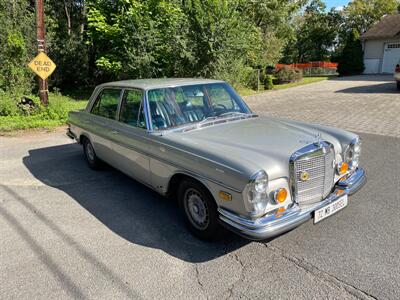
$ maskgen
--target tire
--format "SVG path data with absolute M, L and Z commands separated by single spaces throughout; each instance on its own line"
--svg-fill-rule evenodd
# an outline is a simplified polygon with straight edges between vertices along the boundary
M 400 90 L 400 82 L 396 82 L 397 84 L 397 89 Z
M 83 149 L 85 156 L 87 162 L 90 168 L 94 170 L 99 170 L 101 167 L 101 162 L 99 158 L 98 158 L 90 141 L 88 138 L 84 138 L 83 142 L 82 140 Z
M 218 217 L 217 206 L 214 199 L 208 190 L 200 183 L 194 180 L 188 179 L 184 179 L 179 186 L 178 195 L 179 204 L 184 216 L 186 225 L 192 234 L 203 240 L 213 241 L 218 239 L 221 237 L 222 229 L 218 221 Z

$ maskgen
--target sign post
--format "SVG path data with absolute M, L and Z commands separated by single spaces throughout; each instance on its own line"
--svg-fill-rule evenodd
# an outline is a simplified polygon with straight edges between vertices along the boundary
M 46 51 L 45 38 L 44 11 L 44 0 L 36 0 L 36 16 L 37 38 L 37 42 L 39 55 L 37 57 L 41 54 L 43 54 L 47 57 L 45 54 Z M 48 84 L 46 78 L 49 76 L 40 76 L 31 65 L 33 60 L 29 65 L 33 71 L 39 75 L 38 81 L 39 91 L 39 95 L 41 104 L 46 106 L 48 103 Z

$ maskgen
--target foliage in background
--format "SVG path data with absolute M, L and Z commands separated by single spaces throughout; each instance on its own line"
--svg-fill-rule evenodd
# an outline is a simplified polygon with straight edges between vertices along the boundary
M 344 8 L 342 13 L 345 20 L 345 26 L 348 34 L 354 29 L 358 32 L 359 36 L 365 32 L 373 25 L 381 19 L 384 15 L 397 13 L 399 2 L 398 0 L 353 0 Z
M 24 113 L 16 106 L 9 94 L 2 92 L 4 93 L 0 93 L 0 132 L 9 131 L 17 129 L 24 129 L 42 127 L 52 127 L 65 124 L 68 117 L 68 112 L 72 110 L 81 109 L 85 107 L 87 102 L 86 100 L 76 101 L 74 99 L 54 93 L 50 93 L 49 97 L 50 101 L 48 107 L 41 107 L 40 102 L 37 96 L 29 96 L 35 102 L 35 107 L 28 110 Z
M 339 75 L 343 76 L 360 74 L 364 71 L 363 54 L 362 47 L 357 30 L 355 28 L 348 36 L 346 40 L 345 45 L 341 54 L 338 60 L 339 65 L 337 70 Z
M 85 0 L 72 0 L 56 1 L 45 1 L 46 25 L 46 33 L 48 54 L 57 66 L 55 73 L 49 78 L 51 88 L 56 87 L 66 89 L 76 88 L 78 86 L 85 86 L 93 84 L 93 78 L 89 71 L 89 47 L 85 44 L 86 40 L 85 31 L 86 15 Z
M 381 19 L 384 15 L 397 13 L 399 2 L 398 0 L 354 0 L 349 2 L 349 4 L 339 11 L 334 8 L 327 12 L 324 3 L 320 0 L 312 0 L 307 3 L 304 12 L 292 18 L 291 23 L 295 29 L 296 35 L 289 40 L 283 51 L 283 56 L 281 62 L 287 64 L 299 62 L 327 60 L 336 61 L 341 57 L 349 36 L 355 30 L 359 37 Z
M 334 49 L 338 41 L 337 40 L 338 29 L 342 21 L 341 14 L 333 9 L 327 13 L 325 4 L 320 0 L 311 0 L 308 4 L 302 14 L 293 19 L 293 26 L 295 29 L 296 35 L 287 44 L 283 52 L 284 54 L 280 62 L 287 63 L 285 64 L 314 61 L 328 61 L 333 48 Z
M 185 69 L 193 66 L 190 47 L 188 41 L 188 30 L 187 19 L 179 5 L 172 1 L 142 1 L 134 0 L 130 1 L 120 0 L 113 1 L 99 0 L 90 0 L 87 5 L 87 43 L 92 48 L 95 64 L 97 81 L 114 80 L 129 78 L 145 78 L 169 76 L 181 76 L 185 73 Z
M 273 83 L 273 79 L 272 75 L 267 74 L 264 79 L 263 82 L 264 87 L 266 90 L 270 90 L 273 89 L 274 85 Z
M 285 66 L 286 67 L 284 67 L 277 71 L 275 75 L 279 83 L 287 83 L 296 82 L 300 81 L 303 77 L 303 75 L 302 70 Z
M 31 90 L 33 77 L 27 68 L 27 64 L 34 54 L 34 49 L 35 35 L 34 26 L 35 22 L 33 10 L 29 2 L 25 0 L 20 0 L 6 1 L 2 0 L 0 4 L 0 60 L 3 62 L 0 66 L 0 90 L 9 91 L 13 99 L 16 99 L 23 94 Z

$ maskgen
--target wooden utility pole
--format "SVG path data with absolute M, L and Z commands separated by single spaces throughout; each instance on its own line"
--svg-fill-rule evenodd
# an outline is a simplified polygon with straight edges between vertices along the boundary
M 46 53 L 45 35 L 44 12 L 44 0 L 36 0 L 36 18 L 37 34 L 37 38 L 38 52 L 42 52 Z M 48 84 L 47 79 L 43 79 L 39 77 L 38 76 L 39 95 L 42 106 L 43 105 L 47 106 L 48 102 Z

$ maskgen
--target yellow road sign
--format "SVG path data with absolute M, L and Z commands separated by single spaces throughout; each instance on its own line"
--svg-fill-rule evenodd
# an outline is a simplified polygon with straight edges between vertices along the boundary
M 56 67 L 55 63 L 43 52 L 40 52 L 28 65 L 28 67 L 32 69 L 36 74 L 44 80 L 51 75 L 54 71 Z

